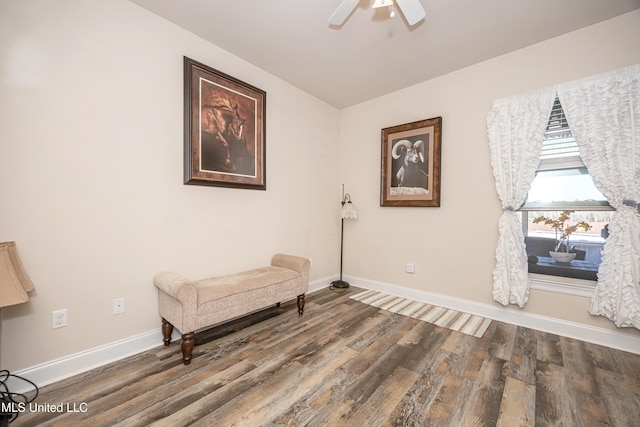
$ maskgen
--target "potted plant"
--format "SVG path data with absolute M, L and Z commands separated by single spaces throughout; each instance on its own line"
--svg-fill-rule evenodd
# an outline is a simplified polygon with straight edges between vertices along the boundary
M 556 262 L 561 262 L 566 263 L 570 262 L 575 258 L 576 254 L 570 252 L 570 246 L 569 241 L 570 235 L 580 229 L 587 231 L 592 228 L 589 223 L 582 221 L 577 222 L 572 225 L 567 225 L 571 215 L 575 211 L 562 211 L 557 219 L 549 218 L 545 216 L 539 216 L 534 219 L 533 223 L 545 222 L 544 224 L 549 225 L 555 230 L 556 236 L 556 244 L 555 251 L 550 251 L 549 254 Z

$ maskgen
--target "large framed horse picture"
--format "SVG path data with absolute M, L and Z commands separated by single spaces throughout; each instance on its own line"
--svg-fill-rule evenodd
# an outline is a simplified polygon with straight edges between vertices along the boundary
M 266 92 L 189 58 L 184 57 L 184 184 L 217 186 L 266 190 L 265 124 Z

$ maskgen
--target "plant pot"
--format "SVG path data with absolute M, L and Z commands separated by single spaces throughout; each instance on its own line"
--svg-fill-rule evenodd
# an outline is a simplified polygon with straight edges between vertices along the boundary
M 562 263 L 570 263 L 576 257 L 576 253 L 558 252 L 550 251 L 549 253 L 552 258 L 553 258 L 555 262 Z

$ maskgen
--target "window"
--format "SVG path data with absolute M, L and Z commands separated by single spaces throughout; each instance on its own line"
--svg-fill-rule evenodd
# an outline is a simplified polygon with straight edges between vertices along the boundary
M 607 235 L 607 225 L 610 220 L 612 209 L 602 194 L 596 187 L 580 157 L 578 147 L 569 127 L 560 102 L 556 96 L 546 131 L 539 165 L 524 205 L 521 209 L 523 211 L 522 222 L 526 248 L 529 259 L 529 272 L 533 273 L 589 280 L 596 280 L 596 273 L 601 260 L 601 250 Z M 569 242 L 570 251 L 576 254 L 575 261 L 565 264 L 559 264 L 550 258 L 549 252 L 556 250 L 556 231 L 549 225 L 532 222 L 537 217 L 557 218 L 561 212 L 568 210 L 573 211 L 568 224 L 574 224 L 580 221 L 588 222 L 592 228 L 587 231 L 578 231 L 570 235 Z

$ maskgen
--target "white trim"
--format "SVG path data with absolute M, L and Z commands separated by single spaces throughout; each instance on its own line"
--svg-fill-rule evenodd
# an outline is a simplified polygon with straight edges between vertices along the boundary
M 335 275 L 328 276 L 324 278 L 318 279 L 314 281 L 309 283 L 309 289 L 308 293 L 316 292 L 325 288 L 328 288 L 333 281 L 338 280 L 339 276 L 338 274 L 333 274 Z
M 386 283 L 352 276 L 344 277 L 355 286 L 407 298 L 496 320 L 571 338 L 633 353 L 640 354 L 640 336 L 620 331 L 609 330 L 540 315 L 525 312 L 514 306 L 504 307 L 497 303 L 492 305 L 430 292 L 408 288 Z
M 530 283 L 530 289 L 540 290 L 549 292 L 553 292 L 576 296 L 591 298 L 594 294 L 596 282 L 587 280 L 564 278 L 554 276 L 535 274 L 529 273 Z
M 161 346 L 163 339 L 160 327 L 157 329 L 67 356 L 12 373 L 26 378 L 41 387 L 125 358 Z M 309 293 L 315 292 L 329 286 L 332 281 L 337 279 L 337 274 L 329 277 L 309 282 Z M 22 382 L 11 380 L 7 385 L 12 392 L 27 392 L 30 388 Z M 180 333 L 174 329 L 171 340 L 177 340 L 181 339 Z
M 150 331 L 64 357 L 12 373 L 26 378 L 41 387 L 87 371 L 157 347 L 162 344 L 162 335 L 159 327 L 157 330 Z M 18 389 L 12 388 L 10 382 L 9 389 L 13 392 L 26 392 L 29 388 L 19 389 L 24 385 L 21 381 L 15 385 Z

